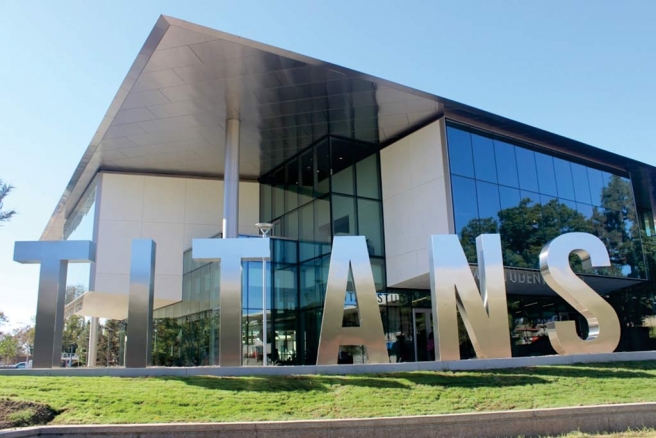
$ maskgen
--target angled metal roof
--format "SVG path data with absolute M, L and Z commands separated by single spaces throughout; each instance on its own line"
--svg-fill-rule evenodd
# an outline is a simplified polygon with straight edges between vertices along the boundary
M 158 20 L 129 71 L 65 190 L 43 234 L 41 239 L 60 239 L 65 221 L 98 171 L 105 170 L 222 177 L 226 119 L 234 117 L 241 119 L 241 143 L 240 172 L 242 179 L 255 179 L 321 137 L 330 134 L 386 145 L 443 115 L 563 151 L 570 155 L 592 158 L 606 165 L 626 169 L 632 160 L 443 98 L 345 68 L 163 15 Z

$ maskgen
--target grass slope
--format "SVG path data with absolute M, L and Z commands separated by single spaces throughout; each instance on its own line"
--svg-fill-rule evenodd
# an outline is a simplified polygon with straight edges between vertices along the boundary
M 44 377 L 0 376 L 0 398 L 47 404 L 60 413 L 53 422 L 57 424 L 240 421 L 372 417 L 437 414 L 633 402 L 656 401 L 656 362 L 630 362 L 626 363 L 562 366 L 549 366 L 504 370 L 461 372 L 416 372 L 379 375 L 259 377 L 159 377 L 137 378 L 99 377 Z

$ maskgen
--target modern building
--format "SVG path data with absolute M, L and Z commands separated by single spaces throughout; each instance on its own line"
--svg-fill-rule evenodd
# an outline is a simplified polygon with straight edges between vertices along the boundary
M 548 321 L 574 320 L 582 337 L 587 333 L 586 320 L 545 284 L 538 268 L 538 255 L 544 243 L 567 231 L 583 231 L 599 236 L 609 251 L 612 267 L 582 273 L 578 259 L 571 259 L 581 278 L 615 307 L 623 327 L 618 351 L 653 350 L 656 344 L 650 321 L 654 312 L 654 221 L 656 169 L 652 166 L 434 95 L 311 58 L 169 17 L 160 17 L 118 91 L 44 231 L 41 240 L 90 239 L 97 244 L 96 264 L 69 265 L 68 282 L 79 291 L 65 309 L 71 314 L 125 321 L 127 317 L 131 240 L 139 237 L 156 240 L 154 363 L 162 366 L 218 364 L 218 264 L 193 262 L 190 251 L 192 238 L 221 237 L 224 219 L 228 237 L 258 237 L 257 222 L 273 223 L 273 253 L 266 272 L 269 296 L 266 308 L 269 342 L 263 347 L 262 262 L 243 263 L 243 365 L 261 364 L 264 350 L 275 364 L 315 364 L 332 238 L 345 235 L 365 235 L 391 362 L 427 360 L 432 323 L 428 263 L 429 235 L 457 234 L 476 274 L 475 237 L 482 233 L 499 233 L 502 240 L 513 356 L 554 354 L 544 330 Z M 356 293 L 346 292 L 344 325 L 357 325 Z M 361 347 L 346 348 L 345 361 L 364 361 Z M 461 357 L 474 357 L 464 329 L 461 334 Z

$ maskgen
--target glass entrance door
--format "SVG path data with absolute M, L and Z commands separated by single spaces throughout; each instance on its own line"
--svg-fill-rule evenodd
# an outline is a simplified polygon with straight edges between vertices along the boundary
M 430 309 L 413 309 L 413 328 L 414 350 L 414 357 L 415 361 L 423 361 L 434 360 L 434 345 L 432 317 L 431 318 L 432 313 Z

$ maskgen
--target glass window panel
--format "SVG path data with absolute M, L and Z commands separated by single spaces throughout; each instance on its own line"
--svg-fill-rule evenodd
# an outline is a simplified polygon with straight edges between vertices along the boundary
M 520 195 L 520 191 L 517 189 L 500 186 L 499 189 L 500 203 L 501 209 L 506 209 L 518 206 L 521 199 Z
M 260 217 L 263 222 L 268 222 L 272 220 L 271 211 L 272 211 L 271 186 L 267 184 L 261 184 L 260 189 L 261 197 L 260 201 L 261 201 L 260 209 L 261 212 Z
M 299 199 L 299 205 L 302 205 L 310 201 L 314 198 L 314 165 L 313 150 L 309 150 L 302 154 L 300 158 L 300 174 Z
M 329 192 L 330 190 L 330 172 L 331 168 L 330 157 L 330 142 L 327 140 L 316 146 L 316 158 L 317 162 L 315 191 L 317 196 L 320 196 Z
M 515 150 L 515 146 L 496 140 L 494 141 L 495 147 L 495 155 L 498 179 L 499 184 L 515 187 L 519 187 L 519 182 Z
M 560 199 L 576 200 L 575 195 L 570 162 L 564 160 L 559 158 L 553 158 L 555 171 L 558 195 Z
M 459 235 L 464 227 L 471 223 L 469 222 L 478 218 L 478 209 L 475 180 L 456 176 L 452 176 L 452 191 L 454 207 L 456 231 Z
M 475 134 L 471 134 L 476 179 L 489 182 L 496 183 L 497 181 L 497 174 L 495 157 L 494 152 L 494 147 L 492 139 Z
M 296 266 L 282 266 L 276 268 L 274 272 L 275 310 L 295 310 L 298 306 L 296 288 Z
M 304 206 L 299 209 L 299 240 L 308 241 L 314 241 L 314 209 L 312 203 Z
M 330 202 L 326 199 L 318 199 L 314 202 L 315 208 L 315 241 L 320 242 L 331 242 L 330 211 Z
M 553 159 L 551 156 L 536 152 L 535 155 L 540 193 L 554 197 L 558 196 L 555 172 L 554 168 Z
M 288 263 L 297 263 L 298 261 L 296 252 L 297 248 L 297 241 L 278 239 L 272 239 L 273 247 L 272 256 L 272 260 L 277 262 Z M 297 215 L 297 212 L 293 213 Z
M 370 255 L 376 255 L 380 256 L 384 255 L 383 246 L 382 211 L 380 201 L 373 201 L 362 199 L 357 199 L 358 211 L 358 235 L 365 236 L 368 250 Z
M 560 233 L 560 210 L 557 198 L 551 196 L 540 194 L 541 210 L 541 227 L 546 228 L 542 230 L 545 236 L 547 241 L 557 237 Z
M 354 176 L 353 155 L 351 152 L 353 145 L 344 141 L 336 139 L 331 139 L 331 144 L 332 162 L 331 166 L 332 180 L 332 192 L 354 195 Z
M 378 161 L 378 154 L 374 154 L 356 164 L 357 188 L 357 195 L 361 197 L 367 197 L 377 199 L 381 199 L 380 188 L 380 175 Z
M 298 211 L 294 211 L 285 215 L 283 218 L 283 222 L 284 232 L 283 237 L 294 239 L 298 239 L 299 235 Z
M 520 193 L 522 200 L 528 200 L 527 206 L 532 206 L 540 204 L 540 195 L 537 193 L 522 190 Z
M 449 155 L 449 159 L 451 174 L 472 177 L 474 177 L 474 171 L 473 158 L 471 144 L 471 137 L 470 133 L 461 130 L 453 127 L 447 127 L 447 135 Z
M 516 152 L 519 180 L 519 185 L 521 189 L 538 193 L 539 189 L 535 161 L 535 153 L 529 150 L 517 147 Z
M 340 193 L 344 194 L 353 195 L 354 193 L 354 166 L 350 166 L 345 168 L 332 176 L 332 189 L 333 193 Z
M 587 168 L 591 197 L 592 204 L 596 206 L 601 206 L 602 197 L 602 193 L 604 186 L 604 182 L 602 172 L 599 170 L 591 168 Z
M 246 265 L 246 276 L 245 287 L 248 299 L 248 307 L 244 303 L 242 307 L 246 307 L 250 309 L 262 309 L 262 262 L 248 262 Z M 270 289 L 270 281 L 267 277 L 267 302 L 269 302 L 271 290 Z M 267 272 L 270 273 L 271 264 L 267 262 Z
M 579 202 L 576 203 L 577 207 L 577 211 L 582 214 L 585 218 L 586 219 L 591 219 L 593 215 L 593 206 L 588 204 L 578 203 Z
M 287 164 L 286 169 L 286 212 L 293 210 L 298 207 L 298 198 L 299 176 L 299 164 L 298 159 L 294 159 Z
M 591 200 L 587 170 L 585 166 L 575 163 L 571 163 L 573 183 L 574 183 L 575 200 L 579 203 L 591 204 Z
M 347 235 L 357 235 L 355 205 L 355 198 L 336 195 L 332 196 L 332 212 L 333 216 L 332 220 L 334 236 Z
M 273 208 L 273 217 L 276 218 L 281 217 L 284 213 L 284 200 L 285 192 L 283 188 L 276 186 L 272 188 L 272 193 L 274 201 Z
M 561 232 L 565 233 L 568 232 L 584 231 L 582 226 L 583 224 L 582 219 L 577 209 L 576 203 L 570 200 L 560 199 L 559 198 L 560 208 Z
M 496 230 L 487 227 L 488 224 L 491 220 L 498 224 L 498 213 L 500 209 L 500 204 L 498 186 L 494 184 L 478 181 L 476 182 L 477 190 L 478 204 L 479 218 L 481 219 L 481 223 L 486 225 L 486 229 L 480 231 L 484 233 L 496 232 Z
M 384 290 L 385 286 L 385 267 L 384 260 L 375 258 L 370 259 L 376 290 L 379 291 Z

